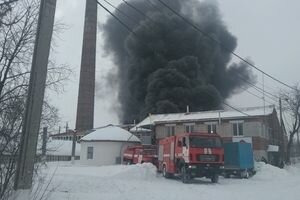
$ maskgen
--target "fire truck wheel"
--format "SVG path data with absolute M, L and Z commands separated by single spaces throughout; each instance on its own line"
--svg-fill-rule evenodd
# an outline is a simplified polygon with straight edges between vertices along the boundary
M 229 172 L 225 172 L 224 178 L 225 177 L 226 178 L 230 178 L 230 173 Z
M 245 170 L 240 173 L 240 177 L 243 178 L 248 179 L 250 177 L 249 172 L 247 169 Z
M 187 171 L 185 166 L 182 166 L 181 169 L 181 179 L 183 183 L 188 183 L 188 182 L 190 179 L 190 177 Z
M 218 183 L 219 177 L 219 175 L 217 174 L 213 174 L 211 178 L 211 182 L 214 183 Z

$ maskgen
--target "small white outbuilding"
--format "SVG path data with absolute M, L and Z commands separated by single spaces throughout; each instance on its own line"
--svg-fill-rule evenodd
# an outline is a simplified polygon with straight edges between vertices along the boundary
M 119 164 L 121 160 L 123 150 L 129 146 L 134 145 L 140 144 L 140 140 L 136 136 L 125 130 L 116 126 L 111 125 L 101 128 L 97 128 L 87 135 L 80 139 L 81 148 L 80 159 L 81 164 L 88 165 L 110 165 Z

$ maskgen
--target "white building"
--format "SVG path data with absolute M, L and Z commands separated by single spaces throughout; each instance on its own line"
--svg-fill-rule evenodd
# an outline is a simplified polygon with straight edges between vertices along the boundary
M 117 126 L 110 125 L 105 127 L 96 129 L 92 132 L 80 139 L 81 149 L 80 158 L 81 164 L 88 165 L 111 165 L 120 163 L 123 150 L 128 146 L 140 144 L 140 140 L 135 136 L 129 132 Z

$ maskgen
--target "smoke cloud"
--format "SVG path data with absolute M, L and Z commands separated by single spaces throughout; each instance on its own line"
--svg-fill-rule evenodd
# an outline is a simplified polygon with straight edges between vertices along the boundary
M 231 54 L 227 50 L 234 51 L 237 45 L 237 40 L 228 30 L 221 17 L 217 4 L 210 1 L 201 2 L 194 0 L 163 0 L 169 5 L 195 24 L 205 32 L 226 46 L 226 50 L 197 31 L 174 14 L 162 6 L 157 0 L 131 0 L 129 2 L 148 16 L 148 19 L 124 3 L 120 4 L 118 8 L 128 15 L 127 17 L 116 11 L 115 15 L 128 25 L 135 34 L 126 30 L 121 24 L 112 17 L 108 18 L 102 29 L 105 42 L 105 51 L 113 56 L 117 68 L 115 72 L 118 82 L 119 98 L 122 113 L 120 117 L 121 121 L 131 123 L 135 120 L 141 120 L 150 113 L 161 113 L 184 112 L 188 104 L 191 111 L 218 109 L 222 107 L 222 101 L 241 90 L 241 86 L 245 87 L 245 81 L 254 82 L 254 77 L 249 67 L 241 63 L 231 63 Z

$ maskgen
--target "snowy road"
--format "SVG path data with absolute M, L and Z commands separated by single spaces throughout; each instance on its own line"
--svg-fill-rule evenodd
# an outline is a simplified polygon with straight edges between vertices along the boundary
M 148 164 L 133 166 L 114 166 L 100 167 L 74 166 L 65 163 L 61 164 L 51 164 L 48 169 L 43 171 L 48 181 L 50 179 L 55 171 L 55 173 L 47 192 L 47 196 L 50 195 L 49 200 L 97 200 L 101 199 L 108 200 L 165 200 L 169 199 L 172 200 L 193 199 L 214 200 L 218 199 L 223 200 L 257 200 L 261 199 L 266 200 L 276 200 L 300 198 L 300 166 L 296 167 L 291 167 L 283 170 L 267 165 L 261 165 L 260 170 L 255 176 L 250 179 L 225 179 L 221 178 L 219 184 L 213 184 L 207 179 L 198 180 L 192 184 L 182 184 L 179 180 L 169 179 L 165 179 L 159 175 L 157 175 L 153 166 Z M 44 183 L 45 187 L 49 181 Z

